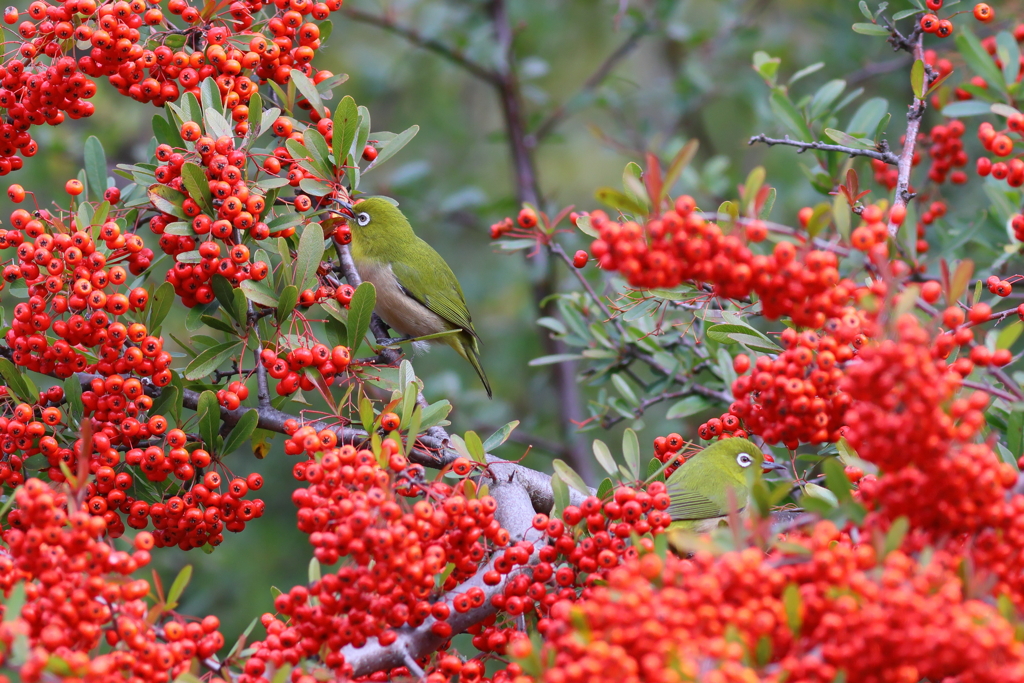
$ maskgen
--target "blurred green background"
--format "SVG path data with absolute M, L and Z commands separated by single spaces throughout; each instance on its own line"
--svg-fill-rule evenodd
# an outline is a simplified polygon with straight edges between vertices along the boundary
M 866 97 L 881 96 L 892 102 L 889 138 L 897 146 L 904 103 L 909 101 L 908 57 L 895 54 L 883 40 L 852 33 L 849 25 L 863 19 L 854 0 L 694 0 L 686 1 L 518 0 L 509 3 L 516 61 L 531 128 L 557 107 L 566 105 L 569 115 L 535 151 L 545 210 L 552 214 L 569 204 L 587 210 L 599 207 L 592 194 L 600 186 L 620 187 L 623 165 L 651 150 L 665 162 L 689 138 L 701 141 L 697 159 L 675 188 L 694 194 L 707 209 L 734 195 L 750 169 L 762 163 L 779 195 L 772 218 L 792 225 L 797 208 L 826 199 L 812 190 L 797 162 L 814 163 L 788 149 L 747 146 L 751 134 L 784 134 L 768 106 L 768 88 L 749 65 L 756 49 L 781 58 L 781 80 L 820 60 L 826 64 L 793 87 L 795 101 L 833 78 L 846 78 L 848 91 L 868 89 L 839 116 L 846 119 Z M 364 179 L 364 190 L 395 196 L 419 233 L 447 259 L 461 280 L 483 344 L 484 364 L 495 388 L 495 399 L 488 401 L 470 368 L 446 347 L 414 359 L 418 374 L 426 380 L 428 400 L 451 399 L 453 428 L 487 434 L 510 419 L 522 420 L 515 438 L 499 453 L 517 459 L 533 444 L 525 462 L 546 471 L 551 457 L 563 457 L 567 442 L 561 401 L 553 386 L 553 366 L 528 367 L 529 360 L 546 353 L 531 284 L 538 271 L 521 253 L 505 254 L 492 247 L 488 225 L 518 211 L 500 105 L 494 89 L 456 65 L 378 27 L 348 18 L 343 11 L 333 16 L 334 30 L 315 64 L 352 77 L 334 96 L 349 94 L 372 111 L 374 129 L 398 131 L 418 123 L 421 133 L 398 156 Z M 266 476 L 267 514 L 239 535 L 231 534 L 213 554 L 158 550 L 154 563 L 167 585 L 181 565 L 192 563 L 196 571 L 181 608 L 184 613 L 220 615 L 229 640 L 272 604 L 270 585 L 285 587 L 305 580 L 309 553 L 306 537 L 295 530 L 290 457 L 284 456 L 279 442 L 263 462 L 239 451 L 229 463 L 237 474 L 257 470 Z M 110 163 L 142 161 L 149 143 L 152 108 L 118 97 L 103 83 L 91 118 L 37 131 L 40 151 L 14 179 L 48 202 L 81 167 L 84 139 L 93 133 L 103 141 Z M 491 65 L 499 56 L 483 0 L 373 2 L 350 0 L 344 6 L 393 20 L 453 46 L 475 61 Z M 702 415 L 685 422 L 664 420 L 667 403 L 649 411 L 641 425 L 642 443 L 672 430 L 691 436 Z M 593 89 L 580 87 L 635 31 L 637 43 Z M 559 237 L 568 253 L 587 246 L 581 235 L 568 233 Z M 184 308 L 165 326 L 184 339 Z M 572 274 L 559 266 L 555 287 L 572 288 Z M 996 9 L 1010 17 L 1021 3 L 1002 3 Z M 2 216 L 13 208 L 3 199 Z

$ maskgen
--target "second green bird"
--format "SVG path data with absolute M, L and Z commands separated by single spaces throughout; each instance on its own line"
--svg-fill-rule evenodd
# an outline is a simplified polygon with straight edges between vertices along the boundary
M 374 285 L 376 292 L 376 312 L 387 325 L 401 334 L 413 338 L 455 330 L 459 332 L 441 337 L 437 341 L 451 346 L 473 366 L 490 397 L 493 392 L 480 362 L 479 341 L 459 282 L 446 262 L 430 245 L 415 235 L 409 221 L 397 207 L 384 198 L 372 197 L 353 205 L 340 200 L 335 200 L 349 217 L 352 237 L 351 253 L 360 277 Z
M 771 457 L 765 454 L 751 441 L 741 438 L 729 438 L 715 442 L 680 465 L 665 482 L 671 501 L 668 511 L 673 523 L 668 528 L 670 543 L 682 532 L 707 533 L 728 519 L 731 508 L 742 516 L 746 514 L 751 488 L 763 472 L 786 468 Z

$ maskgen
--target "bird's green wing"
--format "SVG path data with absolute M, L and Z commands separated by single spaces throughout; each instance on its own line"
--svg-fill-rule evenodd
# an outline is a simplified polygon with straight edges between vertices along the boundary
M 475 337 L 477 336 L 473 328 L 470 314 L 459 282 L 446 262 L 432 247 L 417 238 L 418 243 L 412 249 L 412 259 L 392 262 L 393 272 L 399 283 L 408 294 L 455 327 L 460 328 Z
M 667 511 L 672 520 L 698 520 L 727 516 L 730 511 L 729 491 L 735 494 L 735 508 L 740 511 L 747 505 L 747 490 L 743 487 L 737 487 L 726 481 L 721 482 L 715 486 L 706 485 L 700 488 L 711 492 L 706 495 L 697 490 L 696 477 L 678 477 L 674 475 L 681 474 L 681 470 L 673 474 L 666 483 L 666 491 L 672 501 Z

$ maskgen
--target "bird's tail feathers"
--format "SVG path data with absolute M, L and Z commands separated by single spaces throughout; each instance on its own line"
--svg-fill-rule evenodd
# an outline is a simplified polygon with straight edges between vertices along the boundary
M 483 384 L 489 398 L 492 398 L 492 390 L 489 381 L 481 364 L 477 339 L 469 334 L 464 333 L 447 337 L 451 346 L 470 363 L 478 375 Z

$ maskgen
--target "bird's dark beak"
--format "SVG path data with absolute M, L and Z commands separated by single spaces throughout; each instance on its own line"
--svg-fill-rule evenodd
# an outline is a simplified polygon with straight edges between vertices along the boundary
M 778 463 L 773 460 L 769 460 L 766 456 L 762 463 L 762 472 L 767 473 L 773 471 L 783 471 L 787 470 L 786 464 L 782 463 Z
M 343 200 L 339 198 L 334 198 L 333 200 L 339 207 L 341 211 L 340 212 L 349 217 L 354 217 L 353 206 L 347 201 Z

